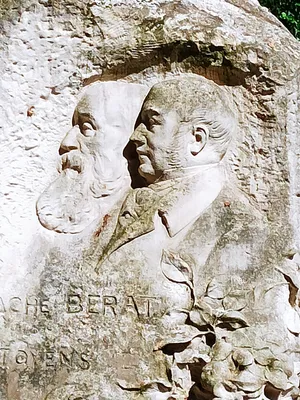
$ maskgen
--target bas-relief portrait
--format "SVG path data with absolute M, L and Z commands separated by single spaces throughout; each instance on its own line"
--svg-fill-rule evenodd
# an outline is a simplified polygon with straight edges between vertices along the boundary
M 83 338 L 94 351 L 88 381 L 83 373 L 70 373 L 63 383 L 49 390 L 45 399 L 63 398 L 78 392 L 79 399 L 111 399 L 111 392 L 121 399 L 250 399 L 297 398 L 298 382 L 295 356 L 300 325 L 297 307 L 290 300 L 292 293 L 288 278 L 297 289 L 295 261 L 276 266 L 268 253 L 267 243 L 272 240 L 267 221 L 251 199 L 237 187 L 228 167 L 226 154 L 233 138 L 239 138 L 238 113 L 229 92 L 206 78 L 190 74 L 183 74 L 174 78 L 164 80 L 149 88 L 134 84 L 115 82 L 96 83 L 87 88 L 79 101 L 73 116 L 73 126 L 60 145 L 61 164 L 59 177 L 41 195 L 37 202 L 37 214 L 42 226 L 59 234 L 77 234 L 92 224 L 95 234 L 78 267 L 68 265 L 68 278 L 73 286 L 68 306 L 77 317 L 85 311 L 85 324 L 60 315 L 57 309 L 54 319 L 56 334 L 71 344 Z M 54 268 L 49 263 L 49 273 L 54 279 L 66 275 L 61 266 Z M 45 294 L 52 285 L 49 275 L 45 284 Z M 91 293 L 84 299 L 85 286 Z
M 122 150 L 127 142 L 135 123 L 135 119 L 147 90 L 146 86 L 135 84 L 130 84 L 119 82 L 103 82 L 90 85 L 81 95 L 73 116 L 72 127 L 63 138 L 59 150 L 60 157 L 59 176 L 41 195 L 37 202 L 37 215 L 42 225 L 48 229 L 64 233 L 78 233 L 82 231 L 92 222 L 104 216 L 112 205 L 119 200 L 130 183 L 126 162 L 122 154 Z

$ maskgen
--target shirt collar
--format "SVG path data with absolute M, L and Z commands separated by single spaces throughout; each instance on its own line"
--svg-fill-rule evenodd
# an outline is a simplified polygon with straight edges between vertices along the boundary
M 206 210 L 219 194 L 225 183 L 225 172 L 223 166 L 216 164 L 210 167 L 192 170 L 184 174 L 184 176 L 155 183 L 148 187 L 162 195 L 166 190 L 166 197 L 161 203 L 158 214 L 170 237 L 173 237 L 197 220 L 200 215 Z M 167 193 L 171 187 L 171 192 Z

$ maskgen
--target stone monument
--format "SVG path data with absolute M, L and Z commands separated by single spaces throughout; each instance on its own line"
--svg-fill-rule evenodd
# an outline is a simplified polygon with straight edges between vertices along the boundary
M 135 400 L 199 400 L 300 399 L 300 313 L 299 308 L 300 264 L 299 123 L 300 45 L 275 18 L 255 0 L 117 1 L 93 1 L 18 0 L 1 5 L 1 53 L 3 57 L 0 104 L 2 135 L 1 213 L 0 297 L 0 400 Z

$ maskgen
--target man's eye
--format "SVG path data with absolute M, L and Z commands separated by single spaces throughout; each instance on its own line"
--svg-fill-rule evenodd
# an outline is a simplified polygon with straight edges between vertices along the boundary
M 88 122 L 84 122 L 81 127 L 81 131 L 83 135 L 87 137 L 91 137 L 94 136 L 95 132 L 94 128 L 92 124 Z
M 154 118 L 153 116 L 148 119 L 148 124 L 150 128 L 161 124 L 161 122 L 159 118 L 155 117 Z

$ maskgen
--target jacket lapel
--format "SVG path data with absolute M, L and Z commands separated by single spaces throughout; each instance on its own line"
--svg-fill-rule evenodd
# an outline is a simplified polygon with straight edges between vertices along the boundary
M 100 265 L 115 251 L 122 246 L 138 237 L 146 234 L 154 230 L 154 218 L 159 206 L 160 196 L 152 190 L 148 188 L 144 188 L 140 189 L 132 189 L 125 200 L 119 214 L 117 225 L 111 238 L 108 244 L 104 249 L 96 266 L 96 271 L 99 270 Z

